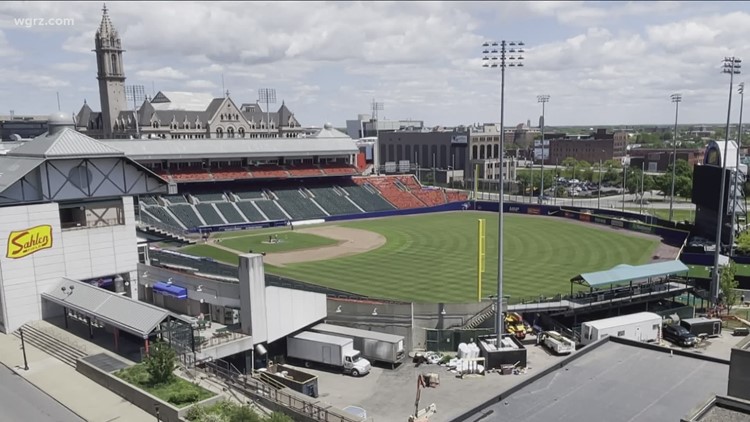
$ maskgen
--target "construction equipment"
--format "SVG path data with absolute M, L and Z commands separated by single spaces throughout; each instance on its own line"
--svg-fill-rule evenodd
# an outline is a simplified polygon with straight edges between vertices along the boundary
M 415 414 L 408 417 L 408 422 L 429 422 L 429 417 L 437 412 L 436 407 L 434 403 L 425 408 L 420 410 L 419 405 L 421 397 L 421 389 L 426 388 L 436 388 L 439 384 L 439 375 L 435 373 L 429 373 L 427 374 L 419 374 L 417 380 L 417 390 L 415 404 Z
M 531 326 L 523 320 L 520 314 L 514 312 L 510 312 L 505 315 L 506 332 L 510 333 L 520 340 L 523 340 L 527 334 L 532 334 L 533 330 Z
M 575 342 L 563 336 L 555 331 L 545 331 L 539 333 L 539 341 L 556 354 L 568 354 L 575 351 Z

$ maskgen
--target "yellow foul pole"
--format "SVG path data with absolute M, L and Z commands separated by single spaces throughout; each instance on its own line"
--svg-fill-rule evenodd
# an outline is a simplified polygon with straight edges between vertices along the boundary
M 478 219 L 478 232 L 477 275 L 477 294 L 478 302 L 481 302 L 482 298 L 482 275 L 485 271 L 485 261 L 486 253 L 485 255 L 486 241 L 486 219 Z

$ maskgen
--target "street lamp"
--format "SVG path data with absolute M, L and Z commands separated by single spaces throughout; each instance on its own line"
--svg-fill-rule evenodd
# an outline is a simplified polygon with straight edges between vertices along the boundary
M 23 330 L 22 328 L 19 328 L 19 332 L 21 341 L 21 347 L 23 356 L 24 364 L 24 370 L 28 371 L 29 369 L 26 353 L 24 337 Z
M 724 210 L 724 202 L 726 175 L 727 156 L 729 136 L 733 82 L 734 73 L 739 75 L 741 59 L 733 57 L 725 57 L 722 69 L 722 73 L 728 73 L 730 77 L 727 118 L 725 133 L 725 139 L 723 155 L 723 163 L 721 171 L 721 183 L 717 219 L 715 243 L 714 264 L 715 271 L 712 273 L 711 288 L 711 301 L 713 305 L 717 305 L 718 301 L 720 273 L 719 263 L 721 244 L 722 225 Z
M 544 175 L 545 149 L 544 131 L 545 121 L 545 104 L 550 100 L 550 96 L 545 94 L 537 96 L 538 102 L 542 104 L 542 118 L 540 127 L 541 133 L 541 145 L 542 149 L 541 166 L 540 196 L 540 203 L 544 202 L 543 201 L 544 193 Z
M 671 100 L 675 105 L 675 120 L 673 142 L 672 176 L 671 189 L 670 199 L 669 218 L 670 221 L 673 221 L 673 206 L 675 191 L 676 167 L 677 138 L 678 128 L 677 129 L 678 115 L 679 103 L 681 102 L 682 98 L 681 94 L 677 93 L 671 95 Z
M 502 312 L 503 282 L 503 256 L 504 180 L 503 168 L 504 164 L 504 139 L 505 135 L 504 126 L 504 103 L 505 71 L 506 67 L 523 67 L 524 43 L 519 41 L 509 41 L 504 40 L 483 43 L 483 67 L 495 69 L 500 67 L 501 75 L 500 131 L 499 157 L 501 165 L 499 179 L 498 203 L 499 207 L 498 214 L 498 275 L 497 286 L 498 292 L 496 300 L 496 334 L 497 344 L 499 347 L 504 328 Z
M 733 189 L 732 188 L 733 195 L 732 222 L 732 226 L 730 242 L 730 256 L 732 256 L 734 252 L 734 245 L 736 226 L 737 194 L 738 189 L 740 156 L 740 150 L 742 134 L 742 120 L 744 101 L 744 82 L 741 82 L 738 87 L 738 92 L 741 98 L 737 140 L 736 163 L 734 174 Z

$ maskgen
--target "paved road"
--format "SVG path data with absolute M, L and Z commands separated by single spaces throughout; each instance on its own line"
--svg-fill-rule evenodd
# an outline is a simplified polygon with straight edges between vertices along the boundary
M 7 421 L 61 422 L 84 422 L 83 420 L 22 378 L 16 375 L 5 366 L 0 364 L 0 414 L 0 420 Z

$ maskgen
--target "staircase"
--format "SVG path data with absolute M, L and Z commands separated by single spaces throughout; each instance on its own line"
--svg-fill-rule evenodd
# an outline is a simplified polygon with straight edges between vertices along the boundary
M 466 330 L 471 329 L 475 329 L 484 322 L 495 315 L 495 308 L 496 304 L 492 303 L 481 311 L 469 319 L 461 328 Z
M 22 328 L 24 335 L 24 342 L 29 344 L 43 351 L 53 357 L 74 368 L 76 367 L 76 361 L 81 358 L 88 356 L 88 354 L 83 347 L 76 344 L 70 344 L 56 337 L 52 334 L 29 323 L 24 325 Z M 13 334 L 20 339 L 20 334 L 17 329 Z
M 144 232 L 148 232 L 162 236 L 185 243 L 190 244 L 197 244 L 198 241 L 189 237 L 178 234 L 174 232 L 174 229 L 167 229 L 167 225 L 164 225 L 164 228 L 158 227 L 151 223 L 147 223 L 142 221 L 137 221 L 137 225 L 139 229 L 143 230 Z

